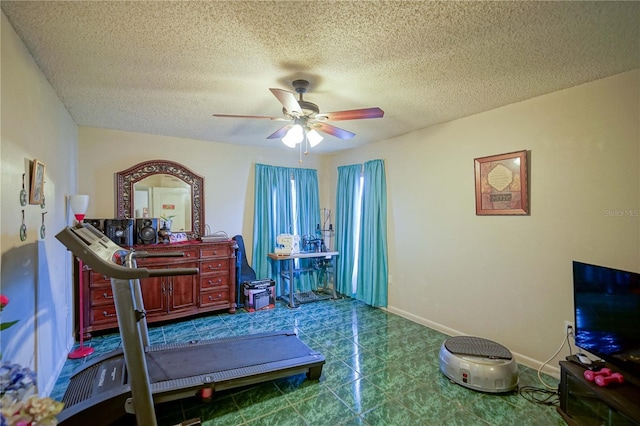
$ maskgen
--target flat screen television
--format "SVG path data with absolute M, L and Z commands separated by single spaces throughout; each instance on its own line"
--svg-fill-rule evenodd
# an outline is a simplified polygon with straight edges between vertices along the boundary
M 640 274 L 573 261 L 575 329 L 575 345 L 601 358 L 622 370 L 640 377 Z

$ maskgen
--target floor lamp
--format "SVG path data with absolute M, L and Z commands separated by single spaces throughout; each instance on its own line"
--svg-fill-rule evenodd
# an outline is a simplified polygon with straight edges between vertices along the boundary
M 68 358 L 73 359 L 82 358 L 92 354 L 94 352 L 94 348 L 84 346 L 84 323 L 83 319 L 84 313 L 83 288 L 83 261 L 78 258 L 79 272 L 78 277 L 79 321 L 79 337 L 80 347 L 68 353 Z M 70 208 L 74 215 L 77 222 L 81 222 L 84 218 L 88 207 L 89 199 L 89 195 L 71 195 L 69 198 Z

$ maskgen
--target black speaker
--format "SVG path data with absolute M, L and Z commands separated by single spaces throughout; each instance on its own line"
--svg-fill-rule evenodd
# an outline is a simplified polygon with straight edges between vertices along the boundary
M 157 242 L 158 218 L 137 218 L 135 227 L 136 231 L 136 240 L 137 244 L 141 244 L 145 245 L 150 244 L 156 244 Z
M 82 220 L 84 221 L 82 222 L 87 223 L 91 225 L 100 231 L 104 233 L 105 232 L 104 223 L 105 219 L 100 219 L 86 218 Z
M 133 219 L 104 219 L 104 231 L 108 238 L 112 240 L 115 243 L 121 246 L 131 246 L 135 244 L 133 236 L 134 234 L 134 223 Z

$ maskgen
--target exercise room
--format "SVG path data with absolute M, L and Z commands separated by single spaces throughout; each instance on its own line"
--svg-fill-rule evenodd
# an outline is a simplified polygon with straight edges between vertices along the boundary
M 30 2 L 1 0 L 1 107 L 0 410 L 3 425 L 59 424 L 220 425 L 375 425 L 640 424 L 640 69 L 640 2 L 346 2 L 278 1 Z

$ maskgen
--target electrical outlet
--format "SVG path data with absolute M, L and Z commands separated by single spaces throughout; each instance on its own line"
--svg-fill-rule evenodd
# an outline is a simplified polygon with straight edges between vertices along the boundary
M 566 337 L 567 334 L 572 335 L 574 334 L 574 326 L 572 321 L 566 320 L 564 321 L 564 325 L 563 332 Z M 570 328 L 570 331 L 566 330 Z

